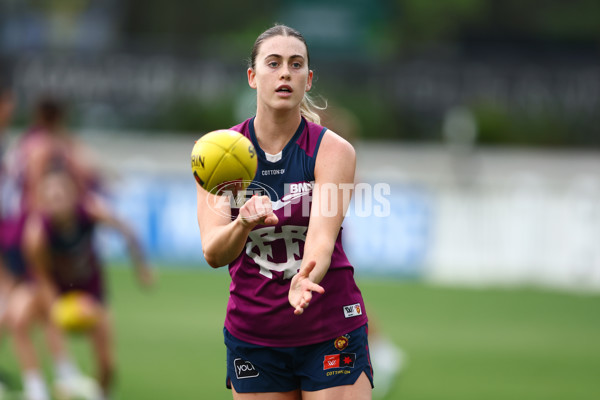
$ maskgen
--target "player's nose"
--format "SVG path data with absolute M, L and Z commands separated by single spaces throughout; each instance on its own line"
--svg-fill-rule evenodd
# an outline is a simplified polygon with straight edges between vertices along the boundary
M 286 79 L 286 80 L 290 78 L 291 74 L 290 73 L 289 67 L 287 65 L 283 65 L 281 69 L 281 79 Z

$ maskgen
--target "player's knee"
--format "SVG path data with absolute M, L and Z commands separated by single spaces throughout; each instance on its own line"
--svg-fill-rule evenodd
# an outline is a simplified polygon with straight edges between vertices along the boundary
M 29 329 L 32 324 L 32 318 L 28 313 L 24 312 L 9 312 L 6 317 L 7 317 L 7 323 L 11 332 L 15 334 L 23 334 L 27 333 Z

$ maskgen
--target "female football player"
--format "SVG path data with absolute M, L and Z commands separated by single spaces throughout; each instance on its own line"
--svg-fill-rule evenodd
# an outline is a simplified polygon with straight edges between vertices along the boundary
M 227 265 L 232 279 L 224 330 L 227 353 L 227 378 L 232 387 L 234 399 L 260 398 L 269 400 L 304 399 L 370 399 L 373 379 L 367 340 L 367 318 L 361 293 L 354 280 L 352 266 L 343 251 L 340 228 L 348 205 L 355 172 L 355 151 L 348 142 L 335 133 L 319 125 L 319 118 L 307 93 L 311 89 L 313 78 L 306 41 L 300 33 L 286 26 L 276 25 L 259 35 L 254 45 L 247 71 L 248 85 L 257 92 L 257 108 L 255 116 L 232 128 L 250 139 L 258 154 L 258 170 L 249 190 L 263 195 L 253 196 L 239 208 L 215 199 L 214 195 L 197 186 L 198 219 L 205 259 L 214 269 Z

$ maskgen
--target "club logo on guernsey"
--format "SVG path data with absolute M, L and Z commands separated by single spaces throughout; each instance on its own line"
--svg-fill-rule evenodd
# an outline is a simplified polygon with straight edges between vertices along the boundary
M 306 238 L 307 226 L 289 225 L 283 225 L 279 227 L 270 226 L 256 229 L 250 232 L 248 242 L 246 246 L 246 253 L 260 267 L 260 274 L 270 279 L 273 279 L 273 271 L 283 272 L 283 279 L 291 279 L 298 271 L 301 265 L 299 242 L 305 243 Z M 288 216 L 292 204 L 297 204 L 306 196 L 310 195 L 314 185 L 311 181 L 285 184 L 286 194 L 279 200 L 272 202 L 273 211 L 284 209 L 284 216 Z M 283 254 L 274 254 L 272 243 L 282 241 L 286 261 L 282 262 L 270 261 L 277 257 L 283 258 Z
M 234 366 L 237 379 L 253 378 L 259 376 L 259 372 L 251 362 L 238 358 L 234 360 Z
M 300 257 L 299 241 L 305 242 L 307 226 L 299 226 L 287 225 L 281 227 L 281 232 L 275 232 L 275 227 L 267 227 L 254 230 L 249 233 L 249 241 L 246 246 L 246 254 L 253 259 L 256 264 L 260 267 L 260 274 L 270 279 L 274 278 L 271 271 L 284 272 L 284 279 L 291 279 L 298 271 L 302 262 L 294 256 Z M 273 257 L 273 252 L 271 243 L 277 240 L 283 240 L 285 244 L 285 250 L 287 254 L 287 261 L 282 263 L 269 261 L 267 257 Z
M 362 311 L 360 303 L 356 303 L 356 304 L 345 306 L 343 308 L 345 318 L 349 318 L 358 316 L 362 315 Z

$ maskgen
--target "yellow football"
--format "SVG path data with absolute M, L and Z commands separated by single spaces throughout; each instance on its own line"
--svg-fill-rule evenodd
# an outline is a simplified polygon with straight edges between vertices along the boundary
M 250 140 L 238 132 L 231 130 L 218 130 L 206 134 L 196 141 L 191 154 L 191 165 L 194 177 L 199 185 L 211 193 L 216 193 L 227 187 L 244 188 L 254 179 L 257 168 L 257 158 L 255 149 Z
M 54 303 L 51 310 L 51 316 L 53 320 L 58 326 L 66 331 L 73 332 L 81 332 L 89 330 L 96 326 L 99 317 L 97 307 L 95 300 L 85 293 L 77 291 L 62 294 Z

